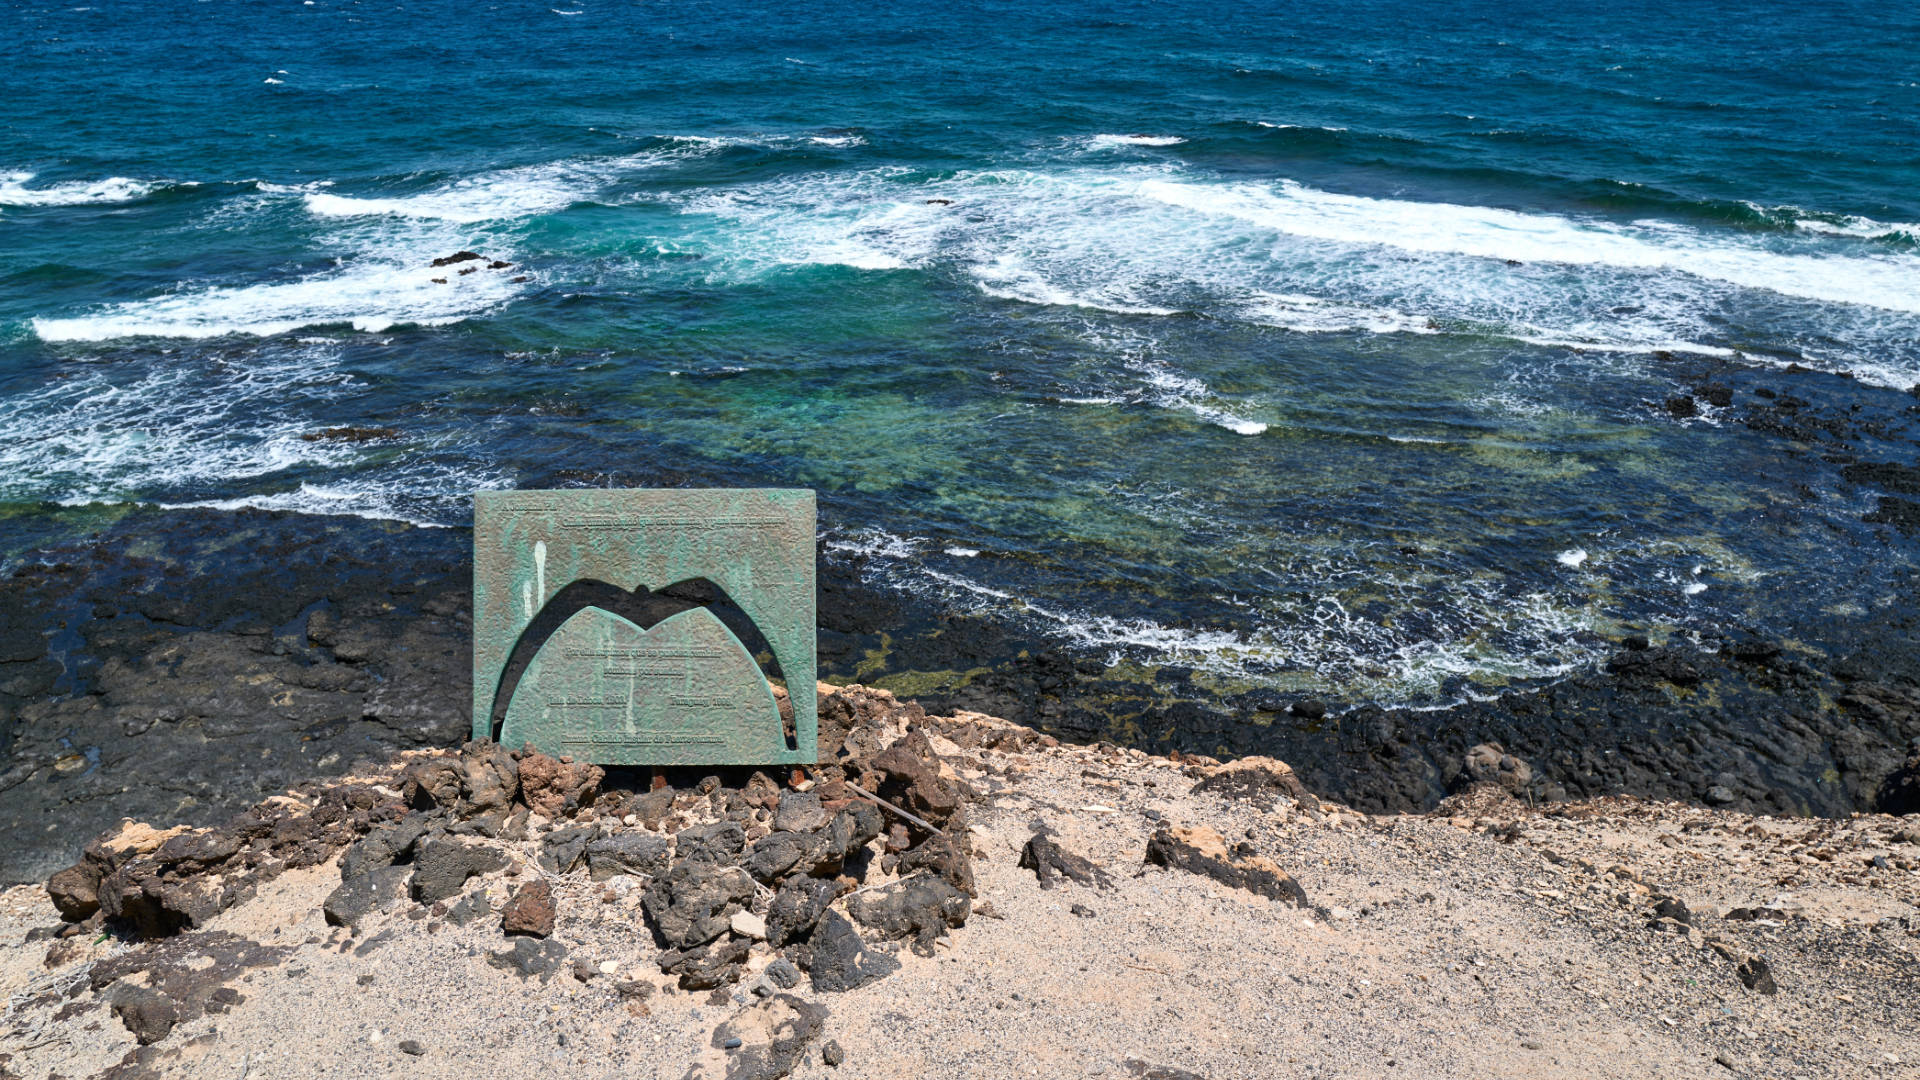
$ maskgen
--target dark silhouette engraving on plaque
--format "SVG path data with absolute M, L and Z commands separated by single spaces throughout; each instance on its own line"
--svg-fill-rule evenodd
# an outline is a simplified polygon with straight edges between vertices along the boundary
M 476 493 L 474 735 L 604 764 L 810 764 L 815 760 L 814 493 L 789 490 L 593 490 Z M 789 693 L 785 716 L 773 688 L 777 677 Z

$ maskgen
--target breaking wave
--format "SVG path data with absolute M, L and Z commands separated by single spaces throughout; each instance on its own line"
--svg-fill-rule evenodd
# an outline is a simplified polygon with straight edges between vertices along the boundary
M 1663 222 L 1632 222 L 1331 193 L 1288 181 L 1249 183 L 1198 179 L 1181 165 L 1153 164 L 1118 168 L 1006 169 L 928 176 L 901 167 L 796 175 L 765 183 L 667 197 L 666 202 L 696 220 L 678 241 L 709 258 L 709 275 L 734 278 L 792 265 L 838 265 L 870 270 L 954 270 L 986 296 L 1023 303 L 1145 317 L 1193 314 L 1308 334 L 1468 334 L 1583 351 L 1737 356 L 1752 348 L 1903 389 L 1920 378 L 1920 253 L 1863 248 L 1853 235 L 1719 232 Z
M 52 207 L 125 203 L 145 198 L 161 184 L 124 177 L 111 177 L 95 181 L 74 181 L 38 187 L 26 186 L 37 175 L 30 172 L 0 173 L 0 207 Z
M 446 244 L 356 259 L 343 268 L 318 271 L 287 281 L 252 285 L 191 288 L 149 299 L 109 305 L 94 312 L 76 317 L 32 319 L 31 326 L 40 339 L 51 342 L 96 342 L 135 337 L 207 338 L 238 334 L 264 337 L 315 326 L 347 325 L 364 332 L 380 332 L 397 325 L 446 325 L 487 312 L 510 300 L 524 288 L 502 272 L 481 272 L 466 276 L 430 267 L 428 252 L 445 248 Z
M 303 195 L 308 212 L 325 217 L 397 216 L 470 224 L 517 219 L 562 210 L 576 202 L 589 199 L 610 184 L 635 173 L 674 165 L 731 145 L 727 140 L 671 138 L 665 148 L 609 158 L 583 158 L 496 170 L 447 182 L 422 192 L 394 196 L 337 194 L 332 192 L 310 192 Z
M 995 618 L 1043 634 L 1068 646 L 1103 656 L 1108 663 L 1179 664 L 1230 682 L 1269 685 L 1276 677 L 1339 686 L 1342 694 L 1393 705 L 1434 708 L 1500 692 L 1511 685 L 1557 678 L 1593 661 L 1604 651 L 1592 631 L 1602 617 L 1590 602 L 1536 590 L 1513 596 L 1493 577 L 1448 578 L 1444 583 L 1411 576 L 1384 576 L 1379 567 L 1350 562 L 1312 561 L 1284 569 L 1287 599 L 1257 608 L 1242 600 L 1227 605 L 1243 609 L 1243 626 L 1180 625 L 1152 617 L 1117 617 L 1089 607 L 989 585 L 963 572 L 966 557 L 929 539 L 903 538 L 876 528 L 831 537 L 825 545 L 830 559 L 856 556 L 867 581 L 932 600 L 948 610 Z M 1431 619 L 1391 625 L 1352 610 L 1334 585 L 1357 575 L 1390 592 L 1422 592 L 1430 601 Z

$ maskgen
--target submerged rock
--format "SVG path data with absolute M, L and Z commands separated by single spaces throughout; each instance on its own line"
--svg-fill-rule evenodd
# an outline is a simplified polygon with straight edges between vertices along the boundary
M 1841 471 L 1842 477 L 1851 483 L 1876 485 L 1894 493 L 1910 495 L 1920 495 L 1920 467 L 1904 465 L 1897 463 L 1859 463 L 1846 466 Z
M 1892 525 L 1906 533 L 1920 532 L 1920 502 L 1889 496 L 1880 496 L 1876 509 L 1864 515 L 1861 520 L 1867 523 Z

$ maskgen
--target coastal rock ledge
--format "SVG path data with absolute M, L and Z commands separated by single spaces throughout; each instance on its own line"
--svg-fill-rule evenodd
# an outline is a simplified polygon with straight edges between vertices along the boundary
M 820 763 L 779 776 L 748 770 L 610 770 L 480 741 L 453 751 L 409 750 L 336 779 L 299 785 L 211 828 L 125 821 L 47 881 L 0 893 L 0 1078 L 404 1075 L 458 1078 L 538 1070 L 737 1080 L 837 1076 L 1567 1076 L 1912 1076 L 1920 1038 L 1904 1018 L 1920 968 L 1920 817 L 1777 818 L 1622 797 L 1529 806 L 1524 763 L 1494 746 L 1476 749 L 1471 780 L 1428 814 L 1365 814 L 1308 790 L 1285 762 L 1156 756 L 1107 744 L 1071 745 L 977 712 L 938 716 L 881 690 L 823 685 Z

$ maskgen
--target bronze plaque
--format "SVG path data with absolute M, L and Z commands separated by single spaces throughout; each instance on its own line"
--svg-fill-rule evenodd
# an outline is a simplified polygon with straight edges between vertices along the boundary
M 578 490 L 475 493 L 474 732 L 515 748 L 527 743 L 544 752 L 605 765 L 810 764 L 816 760 L 815 629 L 815 499 L 812 491 L 765 489 L 674 490 Z M 785 714 L 773 690 L 778 678 L 789 694 Z

